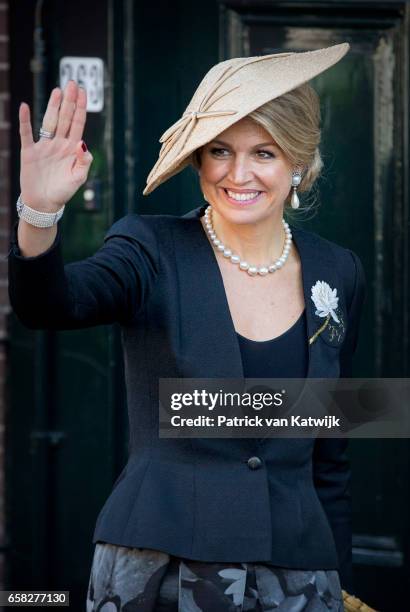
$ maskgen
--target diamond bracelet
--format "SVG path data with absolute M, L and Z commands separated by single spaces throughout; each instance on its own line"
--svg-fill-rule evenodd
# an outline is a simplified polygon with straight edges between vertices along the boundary
M 21 193 L 17 201 L 16 207 L 18 216 L 33 226 L 44 228 L 53 226 L 59 221 L 64 211 L 65 205 L 62 206 L 57 212 L 53 213 L 41 212 L 31 208 L 21 200 Z

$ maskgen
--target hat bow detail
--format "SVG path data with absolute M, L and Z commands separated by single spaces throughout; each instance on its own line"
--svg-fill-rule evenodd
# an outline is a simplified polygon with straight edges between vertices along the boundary
M 148 182 L 171 148 L 175 156 L 179 154 L 183 149 L 195 126 L 198 120 L 204 118 L 236 114 L 237 110 L 225 110 L 203 111 L 186 111 L 181 118 L 169 128 L 164 133 L 159 140 L 163 144 L 160 151 L 158 159 L 147 178 Z

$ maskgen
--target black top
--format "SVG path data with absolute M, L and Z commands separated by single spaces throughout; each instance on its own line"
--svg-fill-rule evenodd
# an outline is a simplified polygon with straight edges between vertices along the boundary
M 307 335 L 306 322 L 306 314 L 305 309 L 298 319 L 290 328 L 280 335 L 267 341 L 255 341 L 247 338 L 236 332 L 239 344 L 245 378 L 306 378 L 308 366 L 308 348 L 306 340 Z M 274 561 L 266 561 L 266 565 L 275 565 Z M 298 394 L 296 387 L 292 392 Z M 297 398 L 293 397 L 292 402 Z
M 305 378 L 307 374 L 308 360 L 308 346 L 306 340 L 307 334 L 305 309 L 298 319 L 290 328 L 280 335 L 267 341 L 256 341 L 246 338 L 237 332 L 236 334 L 239 342 L 245 378 Z

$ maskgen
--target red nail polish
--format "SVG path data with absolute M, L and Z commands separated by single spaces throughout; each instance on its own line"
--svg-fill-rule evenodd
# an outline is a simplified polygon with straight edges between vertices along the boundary
M 83 141 L 82 140 L 82 145 L 81 145 L 84 152 L 86 152 L 88 150 L 87 147 L 86 143 Z

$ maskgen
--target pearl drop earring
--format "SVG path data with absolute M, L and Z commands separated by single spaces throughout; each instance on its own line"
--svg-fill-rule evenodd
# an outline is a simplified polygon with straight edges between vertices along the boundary
M 299 208 L 299 203 L 300 205 L 299 199 L 297 193 L 297 188 L 301 182 L 302 176 L 301 178 L 301 173 L 297 170 L 296 170 L 292 172 L 292 185 L 293 191 L 291 199 L 291 206 L 294 210 L 295 209 Z

